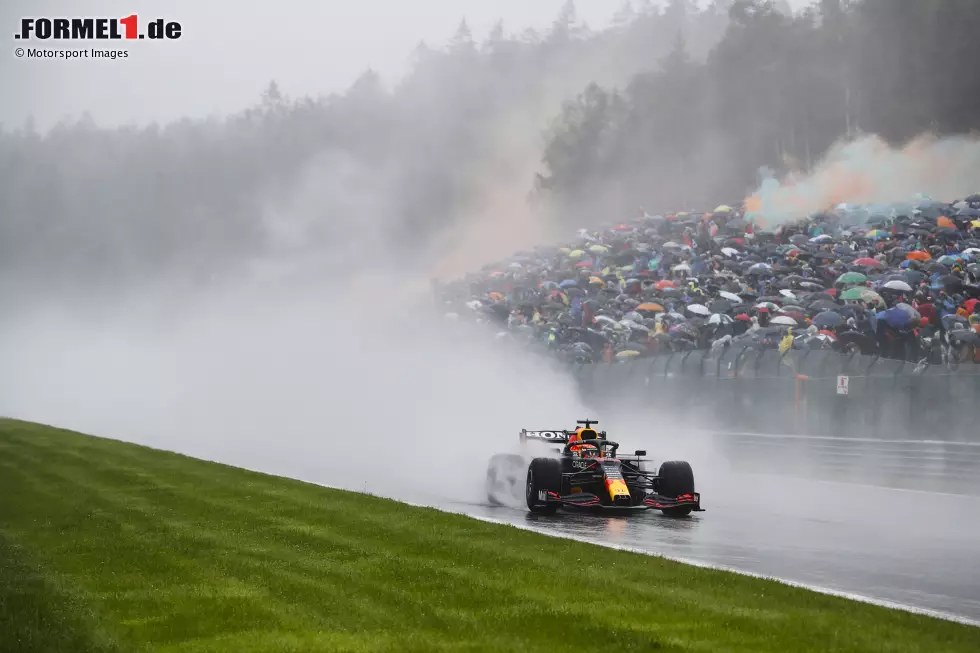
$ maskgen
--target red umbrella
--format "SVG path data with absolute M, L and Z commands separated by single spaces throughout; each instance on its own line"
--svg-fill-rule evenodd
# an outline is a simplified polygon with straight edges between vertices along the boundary
M 854 265 L 867 266 L 879 267 L 883 264 L 875 259 L 867 257 L 863 257 L 855 260 L 852 264 Z
M 667 288 L 676 288 L 676 285 L 672 281 L 666 280 L 661 280 L 654 285 L 657 290 L 663 290 Z
M 743 321 L 751 321 L 751 319 L 747 314 L 741 313 L 743 314 L 736 315 L 734 319 L 736 320 Z
M 829 337 L 836 341 L 838 340 L 838 339 L 837 335 L 833 332 L 828 330 L 821 330 L 817 332 L 819 333 L 818 334 L 824 335 Z
M 612 229 L 615 231 L 629 231 L 633 229 L 629 226 L 625 224 L 617 224 L 619 225 L 615 225 Z
M 580 268 L 592 267 L 593 264 L 589 261 L 583 261 L 578 263 L 573 267 Z

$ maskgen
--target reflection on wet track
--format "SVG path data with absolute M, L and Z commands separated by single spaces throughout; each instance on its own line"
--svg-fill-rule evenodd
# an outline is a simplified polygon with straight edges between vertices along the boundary
M 757 475 L 741 475 L 703 483 L 699 486 L 706 511 L 683 519 L 666 518 L 654 511 L 631 516 L 561 514 L 551 517 L 532 515 L 522 509 L 443 503 L 447 509 L 589 540 L 749 572 L 980 621 L 980 514 L 976 497 Z

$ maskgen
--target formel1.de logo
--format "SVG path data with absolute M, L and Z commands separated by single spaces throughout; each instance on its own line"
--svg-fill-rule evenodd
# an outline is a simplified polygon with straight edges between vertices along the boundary
M 20 32 L 15 32 L 14 38 L 22 40 L 135 40 L 139 39 L 166 40 L 173 40 L 181 38 L 181 23 L 158 18 L 147 21 L 144 26 L 136 13 L 122 18 L 63 18 L 33 17 L 21 18 Z

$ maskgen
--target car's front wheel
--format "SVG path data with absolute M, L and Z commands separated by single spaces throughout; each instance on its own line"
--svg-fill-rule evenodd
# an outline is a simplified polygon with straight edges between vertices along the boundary
M 657 492 L 661 496 L 674 499 L 682 495 L 695 493 L 695 487 L 693 471 L 690 464 L 685 461 L 665 461 L 661 466 L 658 473 Z M 681 506 L 662 509 L 662 513 L 667 516 L 678 517 L 690 515 L 694 506 Z
M 562 474 L 560 461 L 552 458 L 534 458 L 528 468 L 526 487 L 526 501 L 528 509 L 534 513 L 554 514 L 558 509 L 559 503 L 552 501 L 548 501 L 548 492 L 560 494 Z

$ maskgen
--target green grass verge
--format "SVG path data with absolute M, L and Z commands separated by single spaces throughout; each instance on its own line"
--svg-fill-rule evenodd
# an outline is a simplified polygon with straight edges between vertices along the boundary
M 338 491 L 132 445 L 12 420 L 0 420 L 0 650 L 4 652 L 145 651 L 542 651 L 820 651 L 979 651 L 980 629 L 827 596 L 771 582 L 553 538 L 369 496 Z

